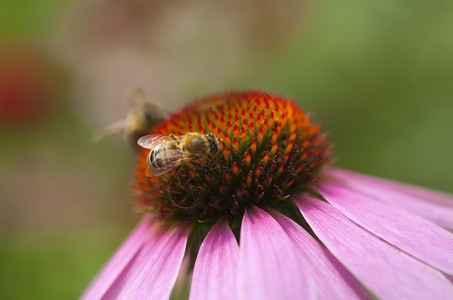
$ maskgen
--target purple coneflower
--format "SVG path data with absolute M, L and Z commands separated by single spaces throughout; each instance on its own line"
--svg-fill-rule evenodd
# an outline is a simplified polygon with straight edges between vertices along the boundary
M 189 261 L 188 273 L 192 273 L 189 299 L 371 299 L 375 297 L 385 299 L 453 299 L 453 196 L 439 192 L 326 166 L 332 162 L 330 156 L 331 146 L 326 135 L 320 133 L 320 125 L 312 124 L 310 116 L 292 102 L 278 96 L 257 92 L 238 92 L 215 95 L 193 103 L 167 118 L 153 133 L 182 135 L 188 132 L 214 133 L 223 143 L 220 152 L 203 167 L 185 164 L 177 170 L 155 177 L 146 176 L 148 150 L 143 149 L 139 156 L 134 187 L 138 210 L 146 215 L 82 296 L 86 299 L 169 299 L 184 258 Z

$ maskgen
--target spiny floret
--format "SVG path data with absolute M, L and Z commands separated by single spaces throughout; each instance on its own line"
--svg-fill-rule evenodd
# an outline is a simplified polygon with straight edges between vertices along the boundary
M 194 220 L 202 222 L 214 220 L 220 217 L 234 218 L 241 215 L 246 207 L 253 205 L 274 207 L 287 199 L 291 192 L 305 187 L 315 180 L 316 172 L 324 165 L 330 161 L 331 146 L 327 143 L 328 137 L 324 134 L 320 134 L 320 126 L 312 123 L 311 117 L 291 101 L 278 96 L 256 91 L 235 92 L 213 95 L 190 104 L 167 118 L 153 133 L 183 135 L 189 132 L 213 133 L 221 140 L 222 150 L 202 167 L 196 167 L 188 163 L 183 165 L 177 170 L 155 177 L 146 176 L 148 150 L 143 149 L 139 157 L 134 187 L 138 210 L 157 212 L 164 218 L 171 220 Z

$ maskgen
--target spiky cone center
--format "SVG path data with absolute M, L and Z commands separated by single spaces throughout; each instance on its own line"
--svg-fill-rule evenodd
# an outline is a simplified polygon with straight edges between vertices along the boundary
M 204 166 L 195 166 L 189 162 L 183 164 L 179 169 L 154 177 L 146 176 L 147 158 L 150 150 L 142 149 L 139 156 L 134 187 L 138 210 L 142 212 L 156 212 L 165 220 L 180 222 L 212 222 L 223 217 L 233 221 L 241 218 L 245 209 L 252 206 L 277 208 L 288 200 L 291 193 L 303 191 L 316 179 L 316 175 L 320 168 L 331 161 L 330 155 L 331 149 L 327 135 L 320 133 L 320 126 L 312 123 L 311 116 L 292 102 L 279 96 L 256 91 L 235 92 L 213 95 L 190 104 L 170 116 L 152 133 L 182 135 L 188 132 L 213 133 L 221 140 L 221 150 L 211 159 L 207 160 Z

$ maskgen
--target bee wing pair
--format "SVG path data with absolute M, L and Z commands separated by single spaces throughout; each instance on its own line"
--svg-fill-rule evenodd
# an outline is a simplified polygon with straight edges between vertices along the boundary
M 156 155 L 156 159 L 165 161 L 165 166 L 158 168 L 159 169 L 151 168 L 148 164 L 148 167 L 146 171 L 146 176 L 156 177 L 168 172 L 169 172 L 177 168 L 187 159 L 184 155 L 181 150 L 175 150 L 177 149 L 173 150 L 166 150 L 165 152 L 161 152 Z
M 165 165 L 158 168 L 153 168 L 148 165 L 147 174 L 149 176 L 153 176 L 153 177 L 161 175 L 177 168 L 184 162 L 192 159 L 193 157 L 185 153 L 181 149 L 177 148 L 171 149 L 165 149 L 164 151 L 160 151 L 155 154 L 154 160 L 162 161 L 165 162 Z M 150 149 L 151 151 L 159 145 L 165 144 L 177 146 L 180 142 L 187 138 L 187 136 L 166 135 L 156 134 L 152 134 L 141 137 L 137 142 L 138 145 L 146 149 Z
M 171 142 L 175 141 L 170 135 L 154 134 L 149 134 L 151 135 L 146 135 L 139 138 L 137 142 L 137 144 L 143 148 L 148 149 L 153 149 L 158 145 L 164 143 Z
M 134 146 L 138 138 L 144 134 L 153 130 L 166 116 L 167 112 L 165 111 L 156 104 L 146 101 L 145 93 L 143 89 L 139 87 L 134 87 L 128 93 L 127 99 L 130 104 L 130 109 L 127 115 L 124 119 L 118 121 L 95 132 L 92 139 L 97 142 L 109 136 L 123 134 L 128 138 L 131 139 Z
M 124 118 L 124 120 L 119 120 L 114 123 L 107 126 L 98 130 L 92 135 L 92 139 L 94 142 L 98 142 L 110 136 L 117 135 L 121 134 L 126 132 L 127 128 L 127 122 Z

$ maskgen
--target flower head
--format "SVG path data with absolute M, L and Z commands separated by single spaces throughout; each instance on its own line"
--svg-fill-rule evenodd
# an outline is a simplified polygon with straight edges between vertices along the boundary
M 453 298 L 453 238 L 449 230 L 453 230 L 453 196 L 325 166 L 332 161 L 330 157 L 331 148 L 326 135 L 320 133 L 320 126 L 312 123 L 310 116 L 292 102 L 281 97 L 260 92 L 235 92 L 214 95 L 191 104 L 166 119 L 153 133 L 183 135 L 189 132 L 212 133 L 221 140 L 221 151 L 201 164 L 183 163 L 176 169 L 155 177 L 147 176 L 149 150 L 143 149 L 139 155 L 134 188 L 138 209 L 146 216 L 84 294 L 84 298 L 125 298 L 164 299 L 169 297 L 184 257 L 190 258 L 189 272 L 193 272 L 190 293 L 190 299 L 320 299 L 413 298 Z
M 320 126 L 312 124 L 311 117 L 293 103 L 281 97 L 259 92 L 236 93 L 214 95 L 189 105 L 165 120 L 153 133 L 158 134 L 184 135 L 188 132 L 213 133 L 221 140 L 222 148 L 203 168 L 194 166 L 189 163 L 182 165 L 177 172 L 169 172 L 160 176 L 150 177 L 146 175 L 148 150 L 143 148 L 138 164 L 135 189 L 138 200 L 138 209 L 143 212 L 157 212 L 165 219 L 192 220 L 202 222 L 209 221 L 213 222 L 221 217 L 241 219 L 245 209 L 253 205 L 274 207 L 286 200 L 294 189 L 300 189 L 314 181 L 316 172 L 330 160 L 330 148 L 327 144 L 327 136 L 320 133 Z

